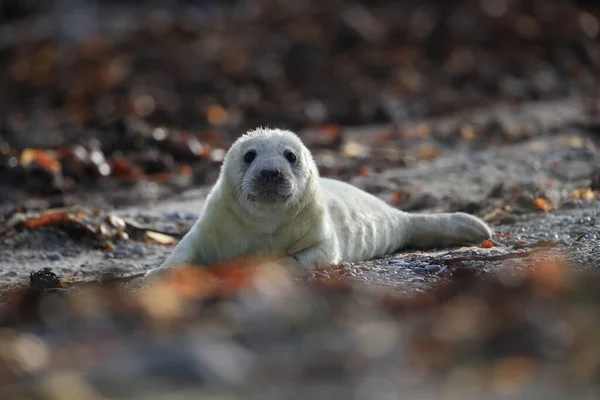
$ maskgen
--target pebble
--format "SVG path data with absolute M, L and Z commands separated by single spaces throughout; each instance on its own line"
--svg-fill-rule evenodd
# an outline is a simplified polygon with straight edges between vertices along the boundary
M 425 279 L 421 277 L 416 277 L 408 280 L 408 282 L 415 283 L 424 283 L 425 281 Z
M 368 279 L 374 280 L 379 278 L 381 277 L 380 274 L 379 274 L 375 272 L 368 272 L 362 275 Z
M 145 255 L 146 251 L 144 247 L 140 245 L 136 245 L 132 250 L 133 254 L 140 256 L 141 256 Z
M 158 229 L 164 232 L 174 231 L 175 229 L 175 232 L 178 228 L 177 224 L 173 223 L 163 223 L 158 225 Z
M 117 250 L 112 253 L 113 254 L 115 258 L 123 258 L 127 257 L 127 253 L 125 251 L 121 250 Z
M 175 220 L 181 220 L 185 218 L 186 216 L 184 213 L 180 212 L 170 212 L 166 214 L 166 218 L 168 219 Z
M 50 261 L 58 261 L 62 259 L 62 255 L 60 253 L 56 252 L 51 252 L 46 254 L 45 258 Z
M 407 267 L 407 263 L 400 261 L 391 261 L 390 264 L 395 267 L 400 268 L 405 268 Z
M 428 272 L 434 273 L 440 271 L 441 267 L 438 265 L 432 264 L 430 264 L 425 266 L 425 270 Z
M 470 262 L 470 267 L 475 268 L 483 268 L 485 266 L 485 262 L 483 261 L 474 261 Z
M 413 268 L 412 271 L 418 274 L 424 274 L 428 272 L 429 271 L 425 268 L 421 267 L 415 267 L 417 268 Z

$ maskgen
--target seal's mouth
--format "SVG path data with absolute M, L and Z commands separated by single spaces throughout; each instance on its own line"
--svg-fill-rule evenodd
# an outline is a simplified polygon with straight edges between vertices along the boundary
M 248 195 L 248 199 L 254 202 L 262 203 L 271 204 L 283 203 L 287 201 L 292 197 L 291 194 L 285 195 L 275 192 L 270 192 L 266 191 L 268 192 L 263 192 L 257 195 L 251 194 Z
M 293 188 L 291 183 L 287 180 L 283 180 L 279 182 L 265 182 L 260 179 L 256 179 L 251 182 L 248 192 L 248 197 L 251 201 L 272 204 L 285 202 L 292 197 L 292 192 Z

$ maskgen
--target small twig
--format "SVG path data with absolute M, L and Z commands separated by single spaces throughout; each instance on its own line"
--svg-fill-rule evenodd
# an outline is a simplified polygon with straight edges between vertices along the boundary
M 68 289 L 80 285 L 90 285 L 112 283 L 126 283 L 138 278 L 142 278 L 147 273 L 144 272 L 125 276 L 110 276 L 102 277 L 98 279 L 90 280 L 74 281 L 70 281 L 63 283 L 63 287 Z
M 477 256 L 459 257 L 445 260 L 442 262 L 446 264 L 450 267 L 452 263 L 453 264 L 471 261 L 499 261 L 517 258 L 526 258 L 532 255 L 543 251 L 547 251 L 547 248 L 538 248 L 522 252 L 505 254 L 501 255 L 483 256 Z
M 130 229 L 143 236 L 143 232 L 150 231 L 154 232 L 173 237 L 177 239 L 182 239 L 186 232 L 171 232 L 163 230 L 154 229 L 154 228 L 150 226 L 146 226 L 130 218 L 124 218 L 123 220 L 126 225 L 126 230 Z M 131 231 L 128 233 L 132 233 Z

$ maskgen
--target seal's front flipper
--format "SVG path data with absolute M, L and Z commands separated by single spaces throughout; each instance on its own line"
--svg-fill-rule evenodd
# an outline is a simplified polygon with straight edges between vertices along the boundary
M 286 263 L 298 268 L 309 270 L 317 267 L 333 265 L 339 263 L 341 260 L 338 252 L 330 241 L 325 241 L 305 249 L 285 258 Z

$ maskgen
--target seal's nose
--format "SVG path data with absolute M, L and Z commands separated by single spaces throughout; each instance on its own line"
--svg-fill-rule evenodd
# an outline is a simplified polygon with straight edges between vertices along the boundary
M 262 169 L 260 172 L 261 179 L 262 178 L 266 180 L 270 180 L 278 178 L 282 176 L 282 172 L 280 170 L 276 169 Z

